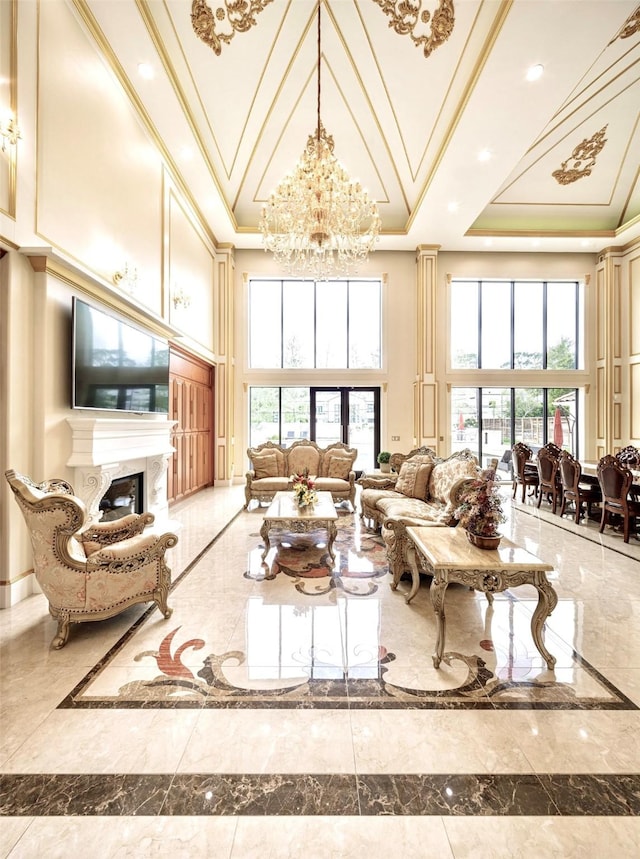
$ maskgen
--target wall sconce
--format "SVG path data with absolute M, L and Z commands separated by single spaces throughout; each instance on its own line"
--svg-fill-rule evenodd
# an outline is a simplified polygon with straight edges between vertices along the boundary
M 6 151 L 7 144 L 14 146 L 17 144 L 18 139 L 23 138 L 19 127 L 11 115 L 3 119 L 0 119 L 0 136 L 2 139 L 2 152 Z
M 185 310 L 189 308 L 192 299 L 190 294 L 184 290 L 181 285 L 173 285 L 171 297 L 174 309 L 181 307 Z
M 128 262 L 125 262 L 123 269 L 114 273 L 113 278 L 114 284 L 130 294 L 134 294 L 136 292 L 138 284 L 138 277 L 137 268 L 129 266 Z

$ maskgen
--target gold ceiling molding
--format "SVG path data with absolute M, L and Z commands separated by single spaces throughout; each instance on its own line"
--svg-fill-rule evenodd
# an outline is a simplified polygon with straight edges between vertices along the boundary
M 608 140 L 604 136 L 608 126 L 606 125 L 588 139 L 584 139 L 573 151 L 570 158 L 563 162 L 560 169 L 553 172 L 552 175 L 560 185 L 568 185 L 591 174 L 592 170 L 596 163 L 596 159 Z M 568 167 L 571 161 L 572 166 Z
M 453 30 L 455 20 L 454 5 L 453 0 L 439 0 L 438 5 L 433 14 L 427 9 L 421 10 L 423 0 L 373 0 L 390 19 L 388 26 L 392 28 L 400 35 L 409 35 L 415 46 L 423 46 L 424 57 L 428 57 L 434 50 L 447 41 Z M 419 24 L 430 25 L 428 34 L 417 35 L 413 32 Z
M 640 6 L 638 6 L 630 15 L 625 22 L 620 30 L 608 45 L 612 44 L 618 39 L 624 39 L 630 37 L 640 30 Z
M 256 16 L 274 0 L 223 0 L 223 4 L 218 5 L 214 14 L 205 0 L 193 0 L 191 15 L 192 24 L 195 34 L 219 56 L 222 49 L 222 43 L 229 44 L 237 32 L 248 32 L 256 23 Z M 216 27 L 221 27 L 226 25 L 230 28 L 230 32 L 216 32 Z

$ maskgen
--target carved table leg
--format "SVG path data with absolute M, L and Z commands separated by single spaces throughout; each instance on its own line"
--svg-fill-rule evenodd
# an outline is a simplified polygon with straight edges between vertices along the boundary
M 333 548 L 333 545 L 337 535 L 337 528 L 335 523 L 333 520 L 329 520 L 326 524 L 328 535 L 328 540 L 327 549 L 333 563 L 334 565 L 336 560 L 335 555 Z
M 535 586 L 538 592 L 538 603 L 532 617 L 531 626 L 532 636 L 536 646 L 546 662 L 548 670 L 552 671 L 556 663 L 556 659 L 550 653 L 545 646 L 542 635 L 543 627 L 545 622 L 557 604 L 557 594 L 546 578 L 535 582 Z
M 406 548 L 407 560 L 411 569 L 412 581 L 411 588 L 405 599 L 407 604 L 409 604 L 419 590 L 420 584 L 420 573 L 416 550 L 413 542 L 406 538 Z
M 265 519 L 262 525 L 260 530 L 260 534 L 265 546 L 264 550 L 261 557 L 261 560 L 264 561 L 270 549 L 269 530 L 270 523 L 269 520 Z
M 439 668 L 444 652 L 446 629 L 446 621 L 444 609 L 444 603 L 446 590 L 448 585 L 448 581 L 436 581 L 435 575 L 431 582 L 430 591 L 430 597 L 433 609 L 437 617 L 437 626 L 436 647 L 433 656 L 433 663 L 435 668 Z

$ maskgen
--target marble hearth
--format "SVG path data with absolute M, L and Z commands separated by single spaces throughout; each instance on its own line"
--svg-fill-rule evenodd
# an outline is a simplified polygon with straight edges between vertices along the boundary
M 74 469 L 73 484 L 76 494 L 85 502 L 91 523 L 99 521 L 101 514 L 99 507 L 100 501 L 114 479 L 138 473 L 143 473 L 143 511 L 154 513 L 157 524 L 168 519 L 167 482 L 167 468 L 174 451 L 170 441 L 171 432 L 176 422 L 168 419 L 141 419 L 133 418 L 78 418 L 68 419 L 72 434 L 72 454 L 66 465 Z

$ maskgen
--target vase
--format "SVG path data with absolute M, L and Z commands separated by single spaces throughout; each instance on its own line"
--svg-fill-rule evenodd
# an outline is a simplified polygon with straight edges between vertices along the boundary
M 472 544 L 478 548 L 491 550 L 492 549 L 497 549 L 501 539 L 501 534 L 489 535 L 482 535 L 467 531 L 467 538 Z

